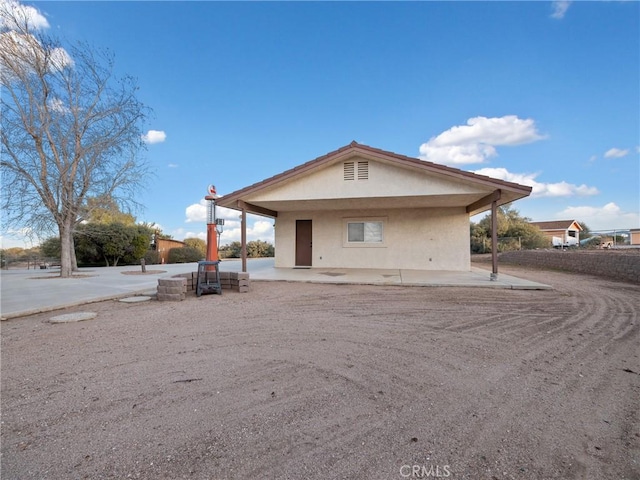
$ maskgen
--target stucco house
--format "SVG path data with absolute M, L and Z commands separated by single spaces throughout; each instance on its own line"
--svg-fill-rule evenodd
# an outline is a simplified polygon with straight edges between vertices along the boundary
M 242 211 L 243 221 L 243 244 L 246 244 L 246 212 L 275 218 L 275 266 L 282 268 L 365 268 L 470 271 L 470 216 L 528 196 L 532 187 L 495 179 L 378 149 L 353 142 L 348 145 L 282 173 L 219 198 L 217 205 Z
M 538 227 L 549 239 L 553 240 L 554 237 L 560 241 L 562 245 L 579 245 L 580 239 L 580 232 L 583 230 L 579 223 L 575 220 L 558 220 L 554 221 L 530 222 L 530 224 Z

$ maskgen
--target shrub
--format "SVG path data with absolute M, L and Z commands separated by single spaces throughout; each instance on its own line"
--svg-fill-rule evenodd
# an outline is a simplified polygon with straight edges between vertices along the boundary
M 144 257 L 146 265 L 159 264 L 161 260 L 159 252 L 153 250 L 149 250 L 145 253 Z
M 192 247 L 182 247 L 178 248 L 173 248 L 169 250 L 168 259 L 168 263 L 186 263 L 195 262 L 203 260 L 203 256 L 201 252 L 197 249 Z

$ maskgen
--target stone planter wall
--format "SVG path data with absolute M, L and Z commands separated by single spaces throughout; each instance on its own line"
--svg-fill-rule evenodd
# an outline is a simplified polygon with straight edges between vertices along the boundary
M 587 274 L 606 277 L 614 279 L 636 283 L 640 283 L 640 250 L 635 249 L 621 250 L 589 250 L 585 251 L 575 250 L 527 250 L 506 252 L 500 253 L 498 258 L 500 263 L 547 268 Z

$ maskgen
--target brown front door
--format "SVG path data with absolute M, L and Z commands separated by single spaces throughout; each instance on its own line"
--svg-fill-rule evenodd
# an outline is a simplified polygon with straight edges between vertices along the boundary
M 310 267 L 312 264 L 312 220 L 296 220 L 296 243 L 295 266 L 302 267 Z

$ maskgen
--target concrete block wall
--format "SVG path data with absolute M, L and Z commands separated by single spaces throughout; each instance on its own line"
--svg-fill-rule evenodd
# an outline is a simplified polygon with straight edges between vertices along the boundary
M 627 252 L 616 250 L 590 251 L 555 250 L 525 250 L 519 251 L 504 252 L 499 254 L 499 263 L 503 263 L 548 268 L 600 276 L 636 283 L 640 283 L 640 252 Z
M 220 281 L 222 289 L 231 290 L 243 293 L 248 293 L 250 286 L 250 278 L 249 273 L 243 272 L 220 272 Z M 188 273 L 176 275 L 172 278 L 184 278 L 186 281 L 186 286 L 187 290 L 195 292 L 197 283 L 197 272 L 192 272 Z
M 168 279 L 158 279 L 157 298 L 160 301 L 180 301 L 185 299 L 187 290 L 187 281 L 183 278 L 170 278 Z

